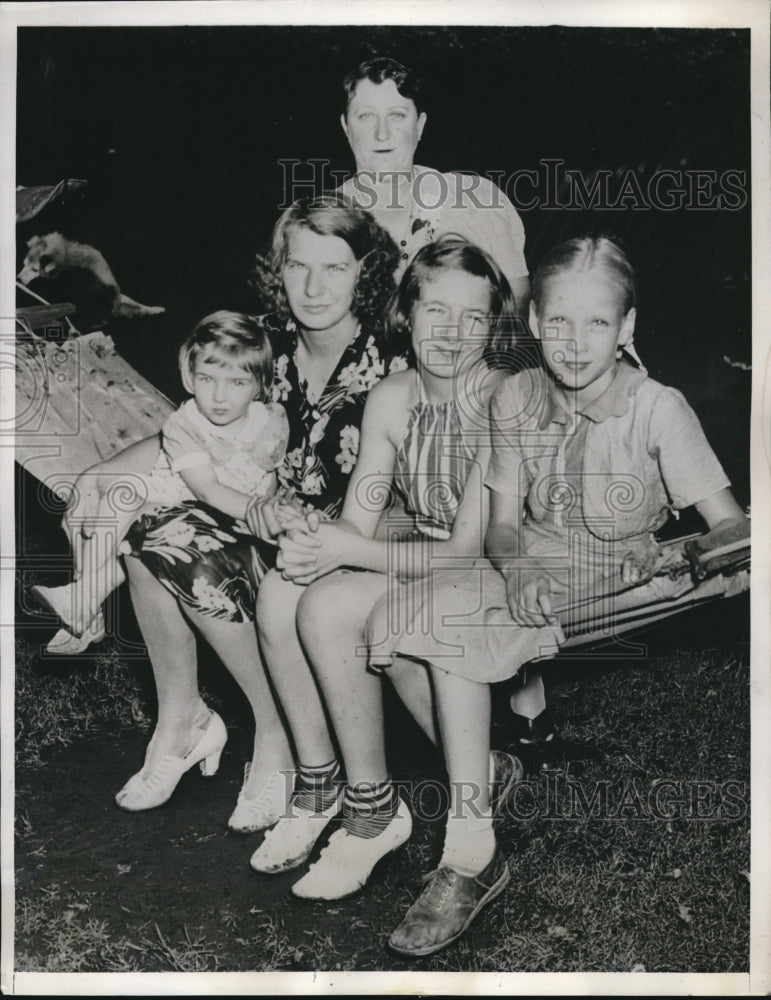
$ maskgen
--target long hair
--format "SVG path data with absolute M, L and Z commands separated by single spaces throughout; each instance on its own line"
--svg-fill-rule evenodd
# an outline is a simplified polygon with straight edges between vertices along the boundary
M 387 327 L 389 340 L 393 343 L 410 342 L 413 309 L 420 296 L 422 285 L 440 270 L 455 270 L 486 279 L 490 287 L 491 298 L 488 337 L 483 356 L 491 367 L 501 366 L 513 353 L 520 325 L 515 301 L 508 280 L 492 257 L 484 250 L 455 234 L 447 234 L 435 242 L 422 247 L 406 270 L 391 304 Z
M 365 211 L 340 194 L 333 193 L 311 198 L 300 199 L 285 210 L 275 225 L 269 252 L 257 256 L 251 282 L 266 309 L 277 314 L 277 318 L 284 323 L 292 317 L 283 287 L 282 271 L 287 258 L 289 236 L 294 228 L 304 228 L 323 236 L 334 236 L 342 239 L 349 245 L 360 267 L 352 304 L 352 312 L 366 329 L 382 339 L 387 304 L 395 288 L 394 275 L 399 259 L 399 253 L 389 234 Z
M 636 303 L 636 289 L 634 271 L 625 251 L 615 240 L 607 236 L 585 236 L 568 240 L 560 244 L 547 253 L 536 270 L 532 280 L 532 298 L 536 311 L 540 315 L 546 292 L 546 285 L 552 278 L 569 273 L 584 273 L 596 269 L 602 269 L 619 287 L 623 295 L 623 311 L 625 315 Z

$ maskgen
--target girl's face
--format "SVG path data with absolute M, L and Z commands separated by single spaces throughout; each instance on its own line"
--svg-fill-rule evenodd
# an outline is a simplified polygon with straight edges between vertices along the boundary
M 222 360 L 215 352 L 205 355 L 198 355 L 192 367 L 190 384 L 186 383 L 186 388 L 193 393 L 199 411 L 212 423 L 218 426 L 227 426 L 245 416 L 251 403 L 259 394 L 260 386 L 257 377 L 251 372 L 231 362 Z
M 358 171 L 372 171 L 375 175 L 395 171 L 411 171 L 414 155 L 426 121 L 425 113 L 418 114 L 414 101 L 401 95 L 392 78 L 377 84 L 368 79 L 362 79 L 357 85 L 346 114 L 341 117 L 341 123 L 354 155 Z
M 487 279 L 454 269 L 441 269 L 422 281 L 419 297 L 413 307 L 411 319 L 413 348 L 419 367 L 439 378 L 451 378 L 481 359 L 489 337 L 491 302 L 491 287 Z
M 630 342 L 634 331 L 635 309 L 624 312 L 624 293 L 616 282 L 598 269 L 581 274 L 569 273 L 554 277 L 545 284 L 545 296 L 539 312 L 532 302 L 530 308 L 530 326 L 534 336 L 541 341 L 544 359 L 556 382 L 564 389 L 582 393 L 587 402 L 598 397 L 611 383 L 615 370 L 618 350 Z
M 359 272 L 359 264 L 349 244 L 342 238 L 330 235 L 322 235 L 303 227 L 294 226 L 288 233 L 286 258 L 282 271 L 282 280 L 289 307 L 296 320 L 309 331 L 332 331 L 341 323 L 351 318 L 355 290 Z

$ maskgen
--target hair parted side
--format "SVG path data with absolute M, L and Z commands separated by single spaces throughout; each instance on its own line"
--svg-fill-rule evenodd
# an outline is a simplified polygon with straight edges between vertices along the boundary
M 266 402 L 273 379 L 273 355 L 270 341 L 259 320 L 253 316 L 227 310 L 220 310 L 202 318 L 179 348 L 179 365 L 184 385 L 188 388 L 193 375 L 193 369 L 197 359 L 202 358 L 223 364 L 233 364 L 254 375 L 259 385 L 258 399 Z
M 369 214 L 338 193 L 329 193 L 317 197 L 300 199 L 285 210 L 275 225 L 269 252 L 256 257 L 251 283 L 265 309 L 277 314 L 277 319 L 284 323 L 292 318 L 283 287 L 282 272 L 287 256 L 289 236 L 293 228 L 306 228 L 322 236 L 333 236 L 343 239 L 350 247 L 360 267 L 351 310 L 364 327 L 381 340 L 388 303 L 395 287 L 394 275 L 399 259 L 399 253 L 389 234 Z
M 492 257 L 485 251 L 458 235 L 448 234 L 420 249 L 404 274 L 392 302 L 388 318 L 388 337 L 391 342 L 410 342 L 413 307 L 419 298 L 423 284 L 441 270 L 455 270 L 486 279 L 490 287 L 491 296 L 489 332 L 484 357 L 489 366 L 498 367 L 510 362 L 521 326 L 514 297 L 507 279 Z

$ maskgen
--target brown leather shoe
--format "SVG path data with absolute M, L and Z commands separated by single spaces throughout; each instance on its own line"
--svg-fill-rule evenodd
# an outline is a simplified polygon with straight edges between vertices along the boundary
M 443 865 L 425 877 L 428 884 L 389 939 L 389 947 L 397 953 L 413 957 L 427 956 L 440 950 L 453 942 L 464 933 L 484 906 L 502 892 L 510 877 L 506 860 L 497 846 L 489 865 L 478 876 L 465 876 Z

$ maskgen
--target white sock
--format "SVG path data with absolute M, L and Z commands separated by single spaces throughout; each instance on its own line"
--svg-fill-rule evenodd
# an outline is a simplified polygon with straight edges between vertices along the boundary
M 468 817 L 448 817 L 446 829 L 443 855 L 440 864 L 451 868 L 465 876 L 475 876 L 482 872 L 491 861 L 495 852 L 496 845 L 493 829 L 492 812 L 480 816 Z

